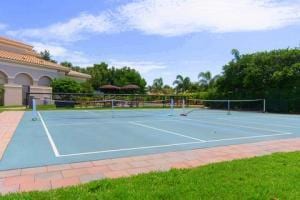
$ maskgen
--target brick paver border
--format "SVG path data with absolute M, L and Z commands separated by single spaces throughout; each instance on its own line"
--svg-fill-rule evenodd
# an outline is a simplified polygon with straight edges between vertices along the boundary
M 46 190 L 85 183 L 91 181 L 106 178 L 113 178 L 124 177 L 154 171 L 166 171 L 172 168 L 189 168 L 204 165 L 211 163 L 258 156 L 270 154 L 276 152 L 288 152 L 300 150 L 300 139 L 295 138 L 282 140 L 266 141 L 248 144 L 235 145 L 193 150 L 156 154 L 115 159 L 93 161 L 67 164 L 46 166 L 33 168 L 20 169 L 4 171 L 0 171 L 0 193 L 4 194 L 12 192 L 17 192 L 39 190 Z
M 269 141 L 265 141 L 254 143 L 235 145 L 217 147 L 165 153 L 131 157 L 103 160 L 75 163 L 47 166 L 32 168 L 18 169 L 14 170 L 0 171 L 0 193 L 4 194 L 12 192 L 17 192 L 39 190 L 46 190 L 85 183 L 91 181 L 106 178 L 113 178 L 124 177 L 154 171 L 166 171 L 172 168 L 188 168 L 195 167 L 212 163 L 231 160 L 265 155 L 277 152 L 283 152 L 300 151 L 300 138 L 294 138 L 292 139 L 286 139 Z M 24 112 L 17 112 L 18 114 L 12 112 L 4 116 L 11 119 L 5 122 L 14 122 L 6 124 L 10 124 L 15 128 L 10 128 L 10 139 L 16 127 L 15 124 L 22 116 Z M 0 117 L 3 118 L 3 112 Z
M 0 160 L 1 160 L 6 149 L 22 117 L 24 113 L 24 111 L 10 111 L 8 112 L 4 112 L 0 113 Z

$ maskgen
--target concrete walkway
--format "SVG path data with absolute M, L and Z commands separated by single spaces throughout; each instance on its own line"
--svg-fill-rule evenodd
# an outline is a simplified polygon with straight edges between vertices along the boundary
M 30 168 L 4 171 L 0 171 L 0 193 L 4 194 L 12 192 L 39 190 L 46 190 L 84 183 L 105 178 L 115 178 L 129 176 L 152 171 L 166 171 L 172 168 L 186 168 L 195 167 L 211 163 L 258 156 L 270 154 L 276 152 L 281 152 L 300 151 L 300 138 L 295 138 L 291 139 L 266 141 L 255 143 L 210 148 L 166 153 L 115 159 L 103 160 L 86 162 Z M 0 121 L 1 127 L 0 136 L 2 142 L 3 132 L 11 138 L 15 129 L 23 114 L 22 112 L 6 112 L 0 114 Z M 1 129 L 5 126 L 5 132 Z

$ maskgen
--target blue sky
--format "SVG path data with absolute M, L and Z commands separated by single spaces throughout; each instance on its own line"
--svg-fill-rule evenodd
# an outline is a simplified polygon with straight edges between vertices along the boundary
M 150 85 L 154 78 L 163 77 L 165 83 L 171 84 L 178 73 L 190 77 L 195 82 L 199 72 L 209 70 L 215 75 L 221 72 L 222 66 L 232 59 L 230 52 L 232 48 L 236 48 L 242 53 L 249 53 L 274 49 L 300 46 L 300 0 L 288 0 L 284 1 L 268 0 L 177 0 L 53 0 L 29 0 L 23 1 L 17 0 L 1 1 L 0 14 L 0 35 L 20 40 L 34 45 L 37 51 L 48 49 L 58 61 L 66 60 L 83 67 L 104 61 L 112 65 L 119 67 L 126 65 L 138 69 Z

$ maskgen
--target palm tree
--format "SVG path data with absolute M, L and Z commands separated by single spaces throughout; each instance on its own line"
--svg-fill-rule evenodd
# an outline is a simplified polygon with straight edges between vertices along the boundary
M 212 79 L 212 77 L 211 72 L 207 71 L 205 72 L 200 72 L 198 76 L 199 81 L 200 85 L 201 85 L 207 88 L 209 86 Z
M 212 86 L 216 83 L 216 81 L 222 76 L 220 75 L 215 75 L 211 80 L 209 85 Z
M 152 88 L 157 90 L 161 90 L 163 87 L 163 80 L 160 76 L 160 78 L 157 78 L 153 80 Z
M 153 93 L 161 93 L 163 89 L 163 79 L 160 77 L 161 78 L 157 78 L 153 80 L 153 84 L 152 85 L 148 87 L 148 91 L 152 92 Z
M 237 49 L 233 49 L 232 48 L 231 53 L 234 57 L 234 58 L 236 61 L 240 60 L 240 53 Z
M 181 75 L 177 75 L 176 79 L 173 83 L 173 85 L 176 85 L 176 91 L 179 92 L 183 92 L 187 91 L 190 87 L 191 86 L 191 82 L 189 77 L 184 77 Z

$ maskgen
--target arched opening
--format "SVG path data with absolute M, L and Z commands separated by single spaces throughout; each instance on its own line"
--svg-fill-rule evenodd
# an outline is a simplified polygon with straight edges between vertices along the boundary
M 8 80 L 7 76 L 4 72 L 0 71 L 0 106 L 3 106 L 4 102 L 4 84 L 6 84 Z
M 22 101 L 23 105 L 27 105 L 28 104 L 27 100 L 27 96 L 30 92 L 30 85 L 33 85 L 33 80 L 31 76 L 27 74 L 23 73 L 20 73 L 15 76 L 14 82 L 19 85 L 22 85 Z
M 1 71 L 0 72 L 0 85 L 3 85 L 7 83 L 8 79 L 5 73 Z
M 16 76 L 14 80 L 15 83 L 19 85 L 28 86 L 32 85 L 33 84 L 33 80 L 31 76 L 27 74 L 23 73 L 21 73 L 17 75 Z
M 38 85 L 41 86 L 49 87 L 51 85 L 52 79 L 50 77 L 46 76 L 42 76 L 38 81 Z

